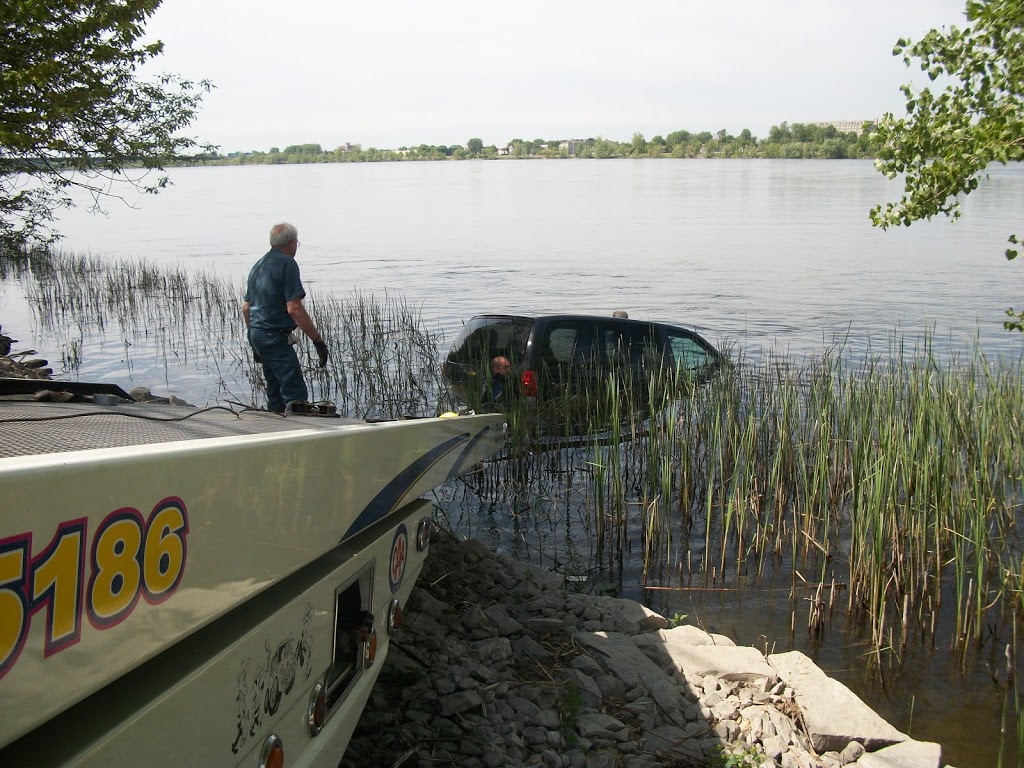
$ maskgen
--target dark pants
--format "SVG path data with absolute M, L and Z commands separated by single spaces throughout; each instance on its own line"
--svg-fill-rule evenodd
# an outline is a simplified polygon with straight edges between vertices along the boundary
M 281 331 L 250 328 L 249 339 L 252 346 L 262 359 L 263 371 L 265 376 L 269 410 L 284 413 L 287 404 L 293 402 L 307 402 L 308 392 L 294 346 L 288 344 L 288 335 Z

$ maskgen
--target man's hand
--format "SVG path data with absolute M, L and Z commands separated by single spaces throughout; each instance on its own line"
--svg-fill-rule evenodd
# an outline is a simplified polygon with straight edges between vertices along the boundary
M 319 364 L 321 368 L 325 368 L 329 357 L 329 351 L 325 342 L 322 339 L 313 343 L 319 357 Z

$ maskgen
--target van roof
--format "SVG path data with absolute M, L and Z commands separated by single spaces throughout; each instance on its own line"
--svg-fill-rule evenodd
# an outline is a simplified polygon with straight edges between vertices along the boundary
M 496 313 L 483 313 L 475 315 L 471 319 L 513 319 L 533 321 L 538 319 L 551 320 L 590 320 L 611 321 L 634 324 L 652 324 L 681 327 L 686 327 L 677 322 L 640 318 L 615 318 L 611 314 L 573 313 Z

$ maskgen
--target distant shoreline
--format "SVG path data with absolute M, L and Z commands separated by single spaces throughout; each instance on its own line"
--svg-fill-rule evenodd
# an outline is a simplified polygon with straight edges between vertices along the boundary
M 290 145 L 282 149 L 273 146 L 269 151 L 255 150 L 199 155 L 189 160 L 185 165 L 238 165 L 432 161 L 450 160 L 579 159 L 647 158 L 700 159 L 873 159 L 877 149 L 869 121 L 859 130 L 842 131 L 832 124 L 819 125 L 787 124 L 773 126 L 767 138 L 759 139 L 745 129 L 736 137 L 722 129 L 718 133 L 678 131 L 648 139 L 638 132 L 626 143 L 600 137 L 583 139 L 531 140 L 513 139 L 504 146 L 484 145 L 481 139 L 470 138 L 465 145 L 421 145 L 384 149 L 345 143 L 329 150 L 316 143 Z

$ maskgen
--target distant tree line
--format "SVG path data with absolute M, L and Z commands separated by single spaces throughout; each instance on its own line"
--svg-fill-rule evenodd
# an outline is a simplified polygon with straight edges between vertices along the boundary
M 460 160 L 469 159 L 583 158 L 658 157 L 689 158 L 829 158 L 834 159 L 873 157 L 875 148 L 868 122 L 860 132 L 841 132 L 836 127 L 784 122 L 771 128 L 767 137 L 760 139 L 744 128 L 736 137 L 723 129 L 715 133 L 680 130 L 646 139 L 642 133 L 635 133 L 627 143 L 601 137 L 581 139 L 529 140 L 514 137 L 506 146 L 486 145 L 480 138 L 470 138 L 465 145 L 433 145 L 403 146 L 396 149 L 364 148 L 357 144 L 346 144 L 327 150 L 319 144 L 301 144 L 261 151 L 233 152 L 224 155 L 214 152 L 194 157 L 195 164 L 222 165 Z

